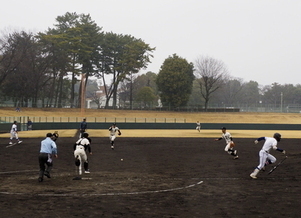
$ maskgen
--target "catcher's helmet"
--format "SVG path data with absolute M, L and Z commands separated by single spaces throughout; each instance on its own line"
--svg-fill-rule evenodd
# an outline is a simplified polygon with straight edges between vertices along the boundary
M 281 134 L 277 133 L 276 133 L 272 136 L 279 142 L 281 139 Z
M 82 136 L 82 137 L 87 138 L 88 138 L 89 134 L 86 132 L 84 132 Z

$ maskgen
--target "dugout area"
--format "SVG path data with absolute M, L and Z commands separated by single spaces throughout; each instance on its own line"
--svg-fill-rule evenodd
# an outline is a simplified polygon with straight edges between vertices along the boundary
M 195 132 L 199 137 L 123 137 L 127 134 L 124 129 L 122 136 L 118 137 L 115 142 L 115 150 L 111 150 L 106 131 L 102 137 L 91 136 L 93 154 L 89 156 L 91 174 L 84 176 L 84 180 L 72 180 L 75 175 L 75 168 L 73 156 L 73 145 L 78 136 L 62 137 L 57 140 L 59 156 L 54 162 L 54 167 L 50 179 L 45 178 L 43 183 L 38 183 L 38 157 L 40 142 L 45 136 L 44 132 L 38 137 L 24 137 L 23 143 L 6 149 L 6 140 L 2 139 L 0 147 L 0 208 L 2 216 L 13 217 L 298 217 L 300 213 L 299 203 L 301 198 L 301 158 L 300 139 L 289 139 L 284 137 L 278 146 L 286 150 L 288 159 L 269 176 L 267 172 L 260 172 L 257 180 L 253 180 L 248 176 L 258 164 L 258 153 L 261 148 L 262 144 L 253 144 L 254 138 L 235 138 L 239 159 L 234 161 L 224 150 L 224 141 L 214 141 L 213 139 L 220 136 L 220 131 L 214 131 L 214 136 L 205 138 L 201 137 L 202 133 Z M 284 155 L 273 150 L 273 154 L 279 161 Z

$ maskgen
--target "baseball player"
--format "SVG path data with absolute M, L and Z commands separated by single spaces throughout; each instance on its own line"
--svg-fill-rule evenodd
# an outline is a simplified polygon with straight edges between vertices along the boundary
M 116 132 L 118 132 L 118 135 L 121 135 L 121 131 L 120 130 L 116 125 L 114 122 L 111 127 L 109 129 L 110 133 L 110 137 L 111 149 L 114 150 L 114 141 L 116 137 Z
M 74 145 L 74 149 L 75 165 L 79 167 L 79 175 L 83 174 L 82 173 L 82 163 L 84 163 L 84 167 L 85 173 L 90 173 L 88 165 L 88 160 L 86 152 L 87 149 L 92 156 L 91 145 L 90 147 L 91 139 L 89 138 L 89 134 L 85 132 L 85 133 L 82 134 L 82 138 L 77 141 Z
M 259 164 L 250 175 L 251 178 L 256 179 L 257 179 L 257 174 L 258 174 L 260 170 L 264 170 L 265 166 L 276 162 L 276 158 L 272 155 L 270 154 L 270 150 L 273 149 L 283 153 L 284 155 L 286 152 L 286 151 L 277 147 L 277 143 L 280 142 L 281 138 L 281 134 L 277 133 L 276 133 L 272 136 L 274 137 L 261 137 L 254 141 L 255 145 L 256 144 L 260 141 L 265 140 L 265 141 L 262 148 L 259 152 Z
M 17 121 L 14 121 L 11 128 L 10 135 L 10 140 L 9 144 L 12 145 L 13 143 L 12 141 L 14 137 L 16 139 L 18 144 L 20 144 L 22 141 L 19 140 L 18 135 L 17 125 Z
M 196 129 L 199 133 L 200 132 L 201 126 L 200 122 L 198 120 L 196 123 L 196 126 L 197 124 Z
M 235 143 L 234 145 L 233 139 L 230 133 L 226 131 L 226 127 L 222 127 L 222 137 L 221 137 L 217 139 L 215 139 L 215 141 L 222 140 L 220 139 L 225 139 L 226 143 L 226 146 L 224 150 L 229 154 L 235 157 L 234 158 L 234 159 L 238 159 L 237 150 L 234 149 Z
M 58 131 L 55 131 L 52 135 L 52 137 L 51 137 L 53 141 L 56 141 L 59 137 Z

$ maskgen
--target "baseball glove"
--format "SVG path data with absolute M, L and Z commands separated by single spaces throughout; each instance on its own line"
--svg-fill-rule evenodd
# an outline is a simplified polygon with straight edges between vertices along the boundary
M 75 160 L 75 165 L 78 166 L 80 166 L 80 160 L 78 159 Z
M 119 132 L 118 135 L 121 135 L 121 132 Z
M 235 144 L 232 140 L 232 142 L 230 142 L 230 148 L 232 148 L 236 145 Z

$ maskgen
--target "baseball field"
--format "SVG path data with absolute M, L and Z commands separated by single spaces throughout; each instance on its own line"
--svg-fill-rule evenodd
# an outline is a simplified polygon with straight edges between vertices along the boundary
M 222 135 L 220 130 L 209 130 L 198 132 L 194 129 L 183 132 L 170 130 L 174 135 L 159 134 L 160 130 L 121 130 L 123 134 L 115 139 L 115 149 L 111 150 L 107 131 L 101 130 L 89 131 L 92 141 L 92 155 L 88 155 L 91 174 L 83 174 L 82 180 L 72 180 L 77 175 L 73 154 L 73 145 L 78 138 L 78 130 L 62 130 L 58 141 L 58 158 L 54 159 L 54 167 L 51 173 L 51 178 L 45 178 L 43 182 L 38 183 L 38 155 L 41 141 L 45 138 L 46 132 L 34 131 L 26 131 L 18 133 L 23 143 L 7 148 L 8 133 L 2 134 L 0 150 L 0 209 L 2 217 L 174 217 L 300 217 L 299 203 L 301 199 L 301 153 L 299 132 L 294 132 L 295 136 L 291 137 L 288 132 L 282 133 L 283 137 L 278 146 L 286 150 L 288 154 L 272 151 L 278 162 L 288 157 L 273 173 L 267 174 L 274 165 L 267 166 L 265 172 L 260 172 L 256 181 L 248 176 L 258 164 L 258 153 L 262 146 L 262 142 L 256 145 L 252 142 L 258 137 L 271 136 L 272 132 L 256 131 L 249 133 L 242 133 L 238 130 L 229 130 L 235 141 L 239 159 L 235 160 L 224 151 L 225 141 L 213 141 Z M 94 111 L 64 110 L 22 110 L 16 113 L 13 109 L 0 110 L 0 116 L 33 116 L 63 116 L 86 117 L 104 116 L 109 117 L 141 117 L 145 116 L 185 117 L 188 122 L 215 123 L 301 123 L 299 114 L 216 113 L 176 113 L 128 111 Z

